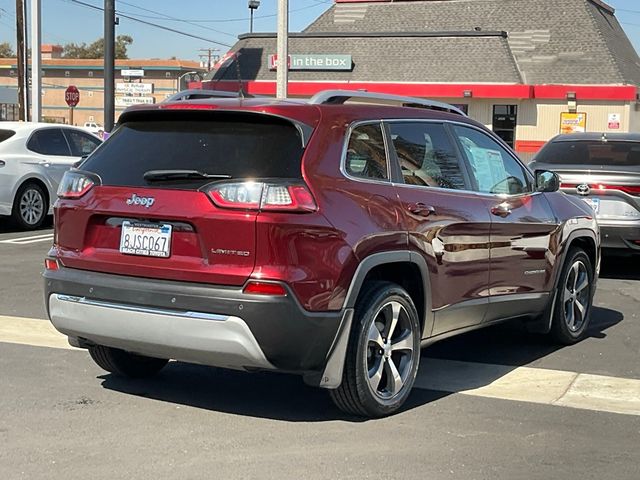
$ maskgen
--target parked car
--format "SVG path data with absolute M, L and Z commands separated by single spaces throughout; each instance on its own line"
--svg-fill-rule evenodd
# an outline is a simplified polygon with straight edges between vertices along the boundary
M 99 367 L 118 375 L 142 378 L 159 372 L 170 359 L 249 371 L 272 370 L 300 374 L 308 384 L 326 388 L 339 408 L 354 415 L 385 416 L 400 409 L 414 384 L 422 346 L 450 336 L 510 319 L 524 319 L 532 330 L 548 333 L 557 341 L 571 344 L 585 337 L 599 268 L 599 235 L 590 206 L 558 191 L 558 177 L 549 171 L 532 175 L 500 138 L 450 105 L 417 99 L 361 92 L 321 92 L 307 102 L 266 99 L 220 99 L 132 107 L 123 113 L 112 137 L 82 165 L 82 169 L 66 173 L 56 205 L 56 240 L 45 261 L 45 301 L 52 324 L 76 346 L 86 348 Z
M 104 132 L 104 128 L 102 126 L 95 122 L 85 122 L 83 128 L 93 135 L 99 136 Z
M 0 127 L 0 215 L 10 216 L 18 227 L 26 230 L 38 228 L 52 211 L 52 205 L 56 198 L 56 191 L 64 173 L 68 169 L 83 156 L 90 154 L 102 141 L 79 128 L 64 125 L 23 122 L 1 122 Z
M 224 91 L 204 89 L 187 89 L 175 93 L 167 97 L 163 102 L 169 102 L 204 99 L 221 98 L 239 98 L 239 92 Z M 251 95 L 243 94 L 243 98 L 254 98 Z
M 640 134 L 630 133 L 580 133 L 556 136 L 547 143 L 535 157 L 530 167 L 534 169 L 552 170 L 558 173 L 561 179 L 561 189 L 567 193 L 586 202 L 593 208 L 601 230 L 603 248 L 611 252 L 626 254 L 640 253 Z

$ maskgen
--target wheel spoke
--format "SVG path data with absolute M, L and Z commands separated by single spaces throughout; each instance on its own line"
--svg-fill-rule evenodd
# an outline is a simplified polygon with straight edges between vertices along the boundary
M 384 348 L 384 343 L 381 336 L 380 332 L 377 327 L 375 322 L 373 323 L 372 323 L 369 330 L 368 341 L 370 343 L 374 343 L 380 348 Z
M 382 356 L 377 358 L 376 366 L 368 371 L 369 377 L 369 382 L 372 389 L 377 392 L 379 387 L 383 372 L 384 367 L 386 362 Z
M 390 357 L 385 364 L 385 368 L 387 372 L 387 388 L 392 396 L 398 393 L 402 388 L 404 383 L 398 370 L 392 358 Z
M 413 351 L 413 335 L 411 331 L 410 330 L 399 339 L 392 343 L 392 348 L 391 346 L 392 351 L 406 350 Z
M 572 302 L 568 302 L 568 308 L 569 309 L 565 308 L 566 316 L 566 323 L 569 328 L 572 329 L 574 325 L 575 317 L 574 310 L 574 306 Z
M 575 305 L 580 315 L 580 318 L 578 319 L 578 323 L 584 317 L 585 311 L 585 307 L 577 298 L 575 301 Z
M 573 277 L 572 288 L 574 292 L 575 292 L 578 281 L 579 275 L 579 271 L 580 263 L 576 262 L 572 267 L 573 272 Z
M 576 288 L 576 293 L 578 293 L 578 294 L 588 287 L 589 284 L 588 279 L 588 275 L 585 273 Z
M 399 319 L 400 314 L 402 307 L 401 303 L 396 302 L 392 302 L 390 305 L 392 310 L 392 317 L 387 329 L 386 338 L 390 340 L 392 337 Z

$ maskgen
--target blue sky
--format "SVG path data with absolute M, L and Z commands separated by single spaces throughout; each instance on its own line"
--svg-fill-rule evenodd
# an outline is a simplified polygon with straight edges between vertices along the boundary
M 249 28 L 249 13 L 246 0 L 116 0 L 117 11 L 132 16 L 201 37 L 196 39 L 165 31 L 121 17 L 115 34 L 130 34 L 135 40 L 129 51 L 130 58 L 167 58 L 173 56 L 184 59 L 197 60 L 201 48 L 219 48 L 219 54 L 224 54 L 235 41 L 238 34 L 247 32 Z M 76 3 L 72 0 L 42 0 L 43 43 L 90 42 L 102 36 L 102 12 Z M 300 31 L 332 5 L 332 0 L 289 0 L 291 31 Z M 636 48 L 640 52 L 640 0 L 607 0 L 616 10 L 616 15 Z M 15 0 L 0 0 L 0 42 L 8 41 L 15 45 Z M 255 12 L 254 31 L 276 31 L 276 0 L 262 0 L 260 8 Z M 98 7 L 103 7 L 103 0 L 79 0 Z

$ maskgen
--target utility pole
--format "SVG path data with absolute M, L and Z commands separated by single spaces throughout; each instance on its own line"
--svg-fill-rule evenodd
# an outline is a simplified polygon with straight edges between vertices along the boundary
M 17 77 L 18 89 L 17 95 L 18 97 L 18 117 L 20 121 L 26 121 L 28 117 L 27 112 L 28 107 L 25 103 L 26 77 L 25 59 L 24 30 L 24 7 L 23 0 L 16 0 L 16 50 L 18 78 Z
M 215 60 L 216 56 L 214 53 L 220 50 L 217 48 L 201 48 L 203 49 L 199 49 L 199 51 L 203 52 L 207 52 L 203 54 L 199 54 L 199 57 L 207 59 L 207 71 L 211 71 L 213 65 L 212 60 Z
M 42 79 L 41 36 L 41 0 L 31 0 L 31 31 L 32 39 L 31 43 L 32 53 L 31 57 L 32 71 L 32 78 L 31 85 L 32 95 L 31 97 L 32 109 L 31 121 L 40 123 L 42 115 L 41 95 L 42 87 Z
M 277 81 L 276 98 L 287 98 L 288 76 L 288 0 L 278 0 L 278 10 L 277 53 Z
M 104 132 L 112 132 L 115 118 L 115 21 L 115 0 L 104 0 Z

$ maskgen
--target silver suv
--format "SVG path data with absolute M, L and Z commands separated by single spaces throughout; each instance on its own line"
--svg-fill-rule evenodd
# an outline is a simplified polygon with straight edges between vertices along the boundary
M 600 227 L 603 247 L 619 253 L 640 252 L 640 134 L 624 133 L 580 133 L 556 136 L 548 142 L 529 165 L 532 170 L 552 170 L 560 175 L 562 191 L 586 201 L 593 209 Z

